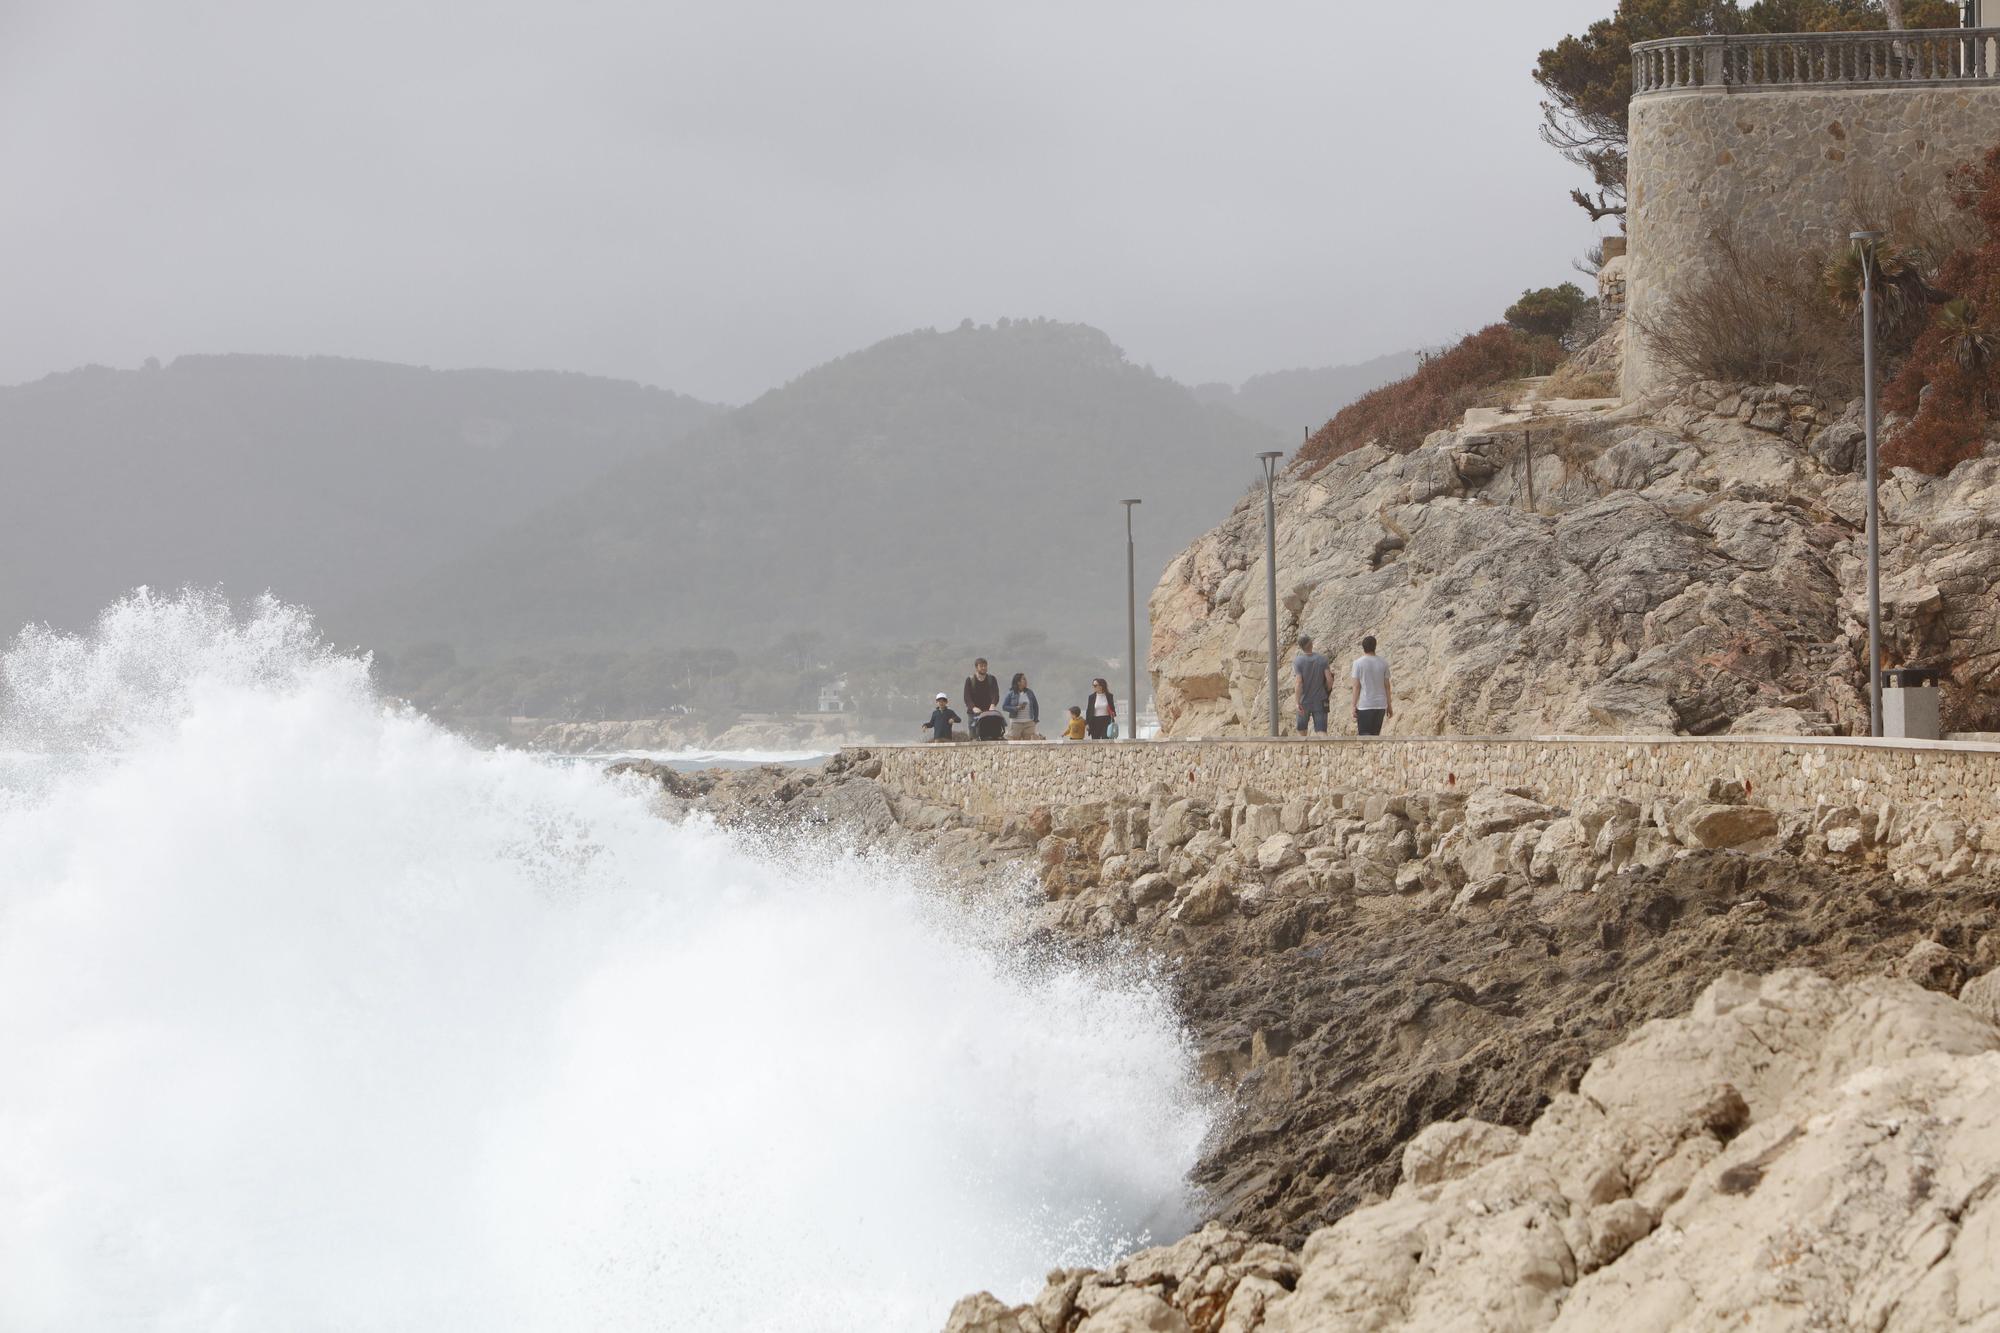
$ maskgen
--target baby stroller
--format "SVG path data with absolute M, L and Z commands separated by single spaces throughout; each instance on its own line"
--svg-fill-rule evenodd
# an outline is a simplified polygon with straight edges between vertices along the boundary
M 1005 715 L 996 710 L 990 710 L 973 719 L 971 725 L 973 739 L 981 741 L 996 741 L 1005 739 L 1008 720 Z

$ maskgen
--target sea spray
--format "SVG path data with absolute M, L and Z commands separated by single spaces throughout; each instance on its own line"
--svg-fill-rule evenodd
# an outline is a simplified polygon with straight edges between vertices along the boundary
M 266 601 L 239 618 L 214 596 L 135 597 L 109 610 L 91 637 L 24 634 L 0 668 L 0 1328 L 866 1329 L 936 1328 L 954 1296 L 983 1286 L 1026 1295 L 1049 1264 L 1102 1261 L 1150 1229 L 1159 1240 L 1190 1221 L 1182 1180 L 1209 1122 L 1183 1035 L 1161 989 L 1138 970 L 1092 970 L 1009 954 L 985 923 L 900 866 L 838 849 L 768 857 L 713 829 L 658 820 L 638 787 L 520 754 L 481 751 L 371 694 L 365 663 L 325 650 L 302 612 Z

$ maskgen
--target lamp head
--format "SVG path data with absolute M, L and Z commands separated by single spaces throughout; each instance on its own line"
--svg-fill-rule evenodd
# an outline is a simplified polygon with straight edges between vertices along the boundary
M 1873 243 L 1882 239 L 1886 233 L 1879 231 L 1855 231 L 1850 233 L 1850 240 L 1865 243 Z

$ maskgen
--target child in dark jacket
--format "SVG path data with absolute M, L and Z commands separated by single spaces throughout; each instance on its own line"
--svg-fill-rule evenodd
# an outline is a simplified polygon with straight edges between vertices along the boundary
M 941 692 L 936 695 L 934 710 L 928 722 L 922 725 L 930 729 L 933 741 L 949 741 L 953 739 L 953 726 L 963 721 L 959 715 L 949 708 L 947 695 Z

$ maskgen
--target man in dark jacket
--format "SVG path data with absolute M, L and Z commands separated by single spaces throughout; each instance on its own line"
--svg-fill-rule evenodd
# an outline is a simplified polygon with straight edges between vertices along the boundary
M 975 736 L 981 735 L 980 722 L 982 715 L 996 712 L 1000 701 L 1000 689 L 997 678 L 989 673 L 987 659 L 980 658 L 975 661 L 972 675 L 965 679 L 963 694 L 970 726 Z M 1004 735 L 1004 717 L 997 722 Z

